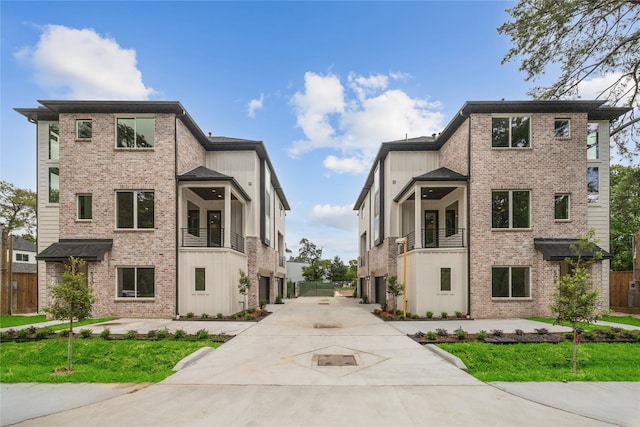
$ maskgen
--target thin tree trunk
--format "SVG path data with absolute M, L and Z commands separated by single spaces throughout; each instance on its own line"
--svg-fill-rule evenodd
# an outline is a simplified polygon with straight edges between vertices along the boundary
M 73 328 L 73 318 L 71 318 L 70 321 L 70 326 L 68 340 L 68 371 L 71 371 L 72 367 L 72 348 Z
M 573 375 L 577 374 L 577 350 L 578 334 L 575 325 L 573 330 L 574 334 L 573 345 Z

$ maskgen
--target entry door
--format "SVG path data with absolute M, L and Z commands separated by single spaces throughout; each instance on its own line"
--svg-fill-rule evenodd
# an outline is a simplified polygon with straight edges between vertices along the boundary
M 428 248 L 431 247 L 438 247 L 438 210 L 424 210 L 424 226 L 425 230 L 424 243 L 424 247 Z
M 222 230 L 221 215 L 221 211 L 207 211 L 208 231 L 208 247 L 222 247 Z

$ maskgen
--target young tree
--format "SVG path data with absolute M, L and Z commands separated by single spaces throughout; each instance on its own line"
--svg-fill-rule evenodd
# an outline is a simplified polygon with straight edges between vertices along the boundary
M 331 263 L 332 262 L 328 260 L 316 259 L 308 266 L 302 266 L 302 272 L 303 278 L 307 281 L 322 281 L 327 277 L 327 273 Z
M 387 292 L 393 295 L 393 311 L 397 310 L 397 300 L 399 295 L 403 294 L 404 289 L 404 285 L 402 283 L 398 283 L 396 275 L 392 275 L 387 277 L 386 288 L 387 286 Z
M 589 266 L 602 258 L 602 253 L 596 250 L 596 242 L 594 238 L 594 231 L 590 230 L 585 236 L 578 236 L 579 240 L 578 246 L 572 245 L 571 248 L 576 257 L 565 260 L 571 265 L 570 273 L 560 277 L 553 295 L 550 307 L 556 318 L 556 322 L 567 321 L 572 324 L 573 332 L 573 374 L 577 373 L 577 362 L 578 322 L 590 323 L 596 320 L 599 315 L 598 304 L 600 295 L 598 289 L 591 288 L 591 279 L 589 271 Z
M 251 287 L 251 281 L 248 275 L 243 271 L 239 269 L 238 290 L 243 295 L 244 299 L 244 309 L 248 308 L 247 307 L 247 296 L 249 291 Z
M 356 285 L 357 278 L 358 260 L 356 259 L 351 259 L 353 260 L 349 260 L 349 264 L 348 269 L 346 275 L 346 280 L 347 280 L 351 283 L 351 287 Z
M 20 237 L 30 241 L 35 242 L 36 213 L 36 194 L 32 190 L 17 188 L 12 184 L 4 181 L 0 181 L 0 221 L 2 225 L 10 233 L 19 230 L 25 231 Z
M 613 123 L 611 132 L 620 153 L 631 156 L 640 152 L 640 119 L 639 114 L 640 78 L 640 6 L 637 1 L 606 0 L 595 1 L 520 0 L 515 6 L 507 10 L 512 19 L 498 28 L 498 32 L 510 37 L 512 45 L 502 63 L 521 58 L 520 69 L 527 74 L 526 81 L 545 77 L 559 69 L 559 76 L 546 87 L 535 87 L 528 93 L 538 99 L 557 99 L 578 98 L 581 94 L 577 90 L 587 81 L 599 81 L 604 84 L 597 97 L 608 100 L 608 104 L 635 108 Z M 635 149 L 629 150 L 625 145 L 628 141 L 635 143 Z
M 49 286 L 51 302 L 49 306 L 45 308 L 45 312 L 51 314 L 55 320 L 69 320 L 68 352 L 67 371 L 72 372 L 72 357 L 73 323 L 74 319 L 81 321 L 89 317 L 91 313 L 92 306 L 95 301 L 93 287 L 86 282 L 85 274 L 82 271 L 86 261 L 81 259 L 70 257 L 69 262 L 66 266 L 62 278 L 62 283 Z
M 299 253 L 297 257 L 293 258 L 292 257 L 292 261 L 299 262 L 305 262 L 311 264 L 315 260 L 321 259 L 323 249 L 318 247 L 312 242 L 305 238 L 302 238 L 300 241 Z
M 340 257 L 336 255 L 333 260 L 330 264 L 327 273 L 327 277 L 330 281 L 335 282 L 342 282 L 347 280 L 347 268 L 344 264 Z
M 633 269 L 632 237 L 640 228 L 640 167 L 630 167 L 619 165 L 611 165 L 610 206 L 610 249 L 614 256 L 611 262 L 611 269 L 615 271 L 629 271 Z

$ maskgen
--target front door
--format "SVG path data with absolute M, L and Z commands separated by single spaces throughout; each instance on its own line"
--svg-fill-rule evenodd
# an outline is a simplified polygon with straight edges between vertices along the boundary
M 222 247 L 222 230 L 221 215 L 221 211 L 207 211 L 208 231 L 208 247 Z
M 431 248 L 438 247 L 438 210 L 424 210 L 424 219 L 425 223 L 424 226 L 425 230 L 424 241 L 424 248 Z

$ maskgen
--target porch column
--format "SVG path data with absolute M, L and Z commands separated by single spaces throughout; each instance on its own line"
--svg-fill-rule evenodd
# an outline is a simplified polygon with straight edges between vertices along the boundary
M 223 239 L 224 237 L 223 247 L 227 248 L 231 248 L 231 188 L 229 185 L 225 185 L 224 210 L 224 228 Z
M 422 212 L 421 187 L 417 185 L 414 189 L 414 199 L 415 201 L 414 206 L 415 212 L 414 219 L 415 241 L 414 247 L 417 249 L 422 248 Z

